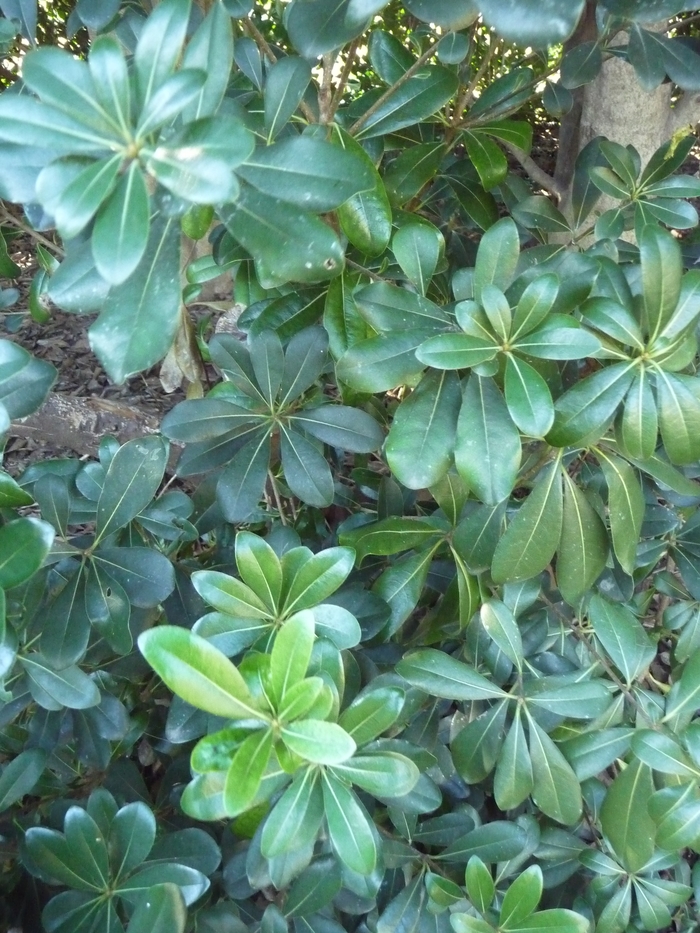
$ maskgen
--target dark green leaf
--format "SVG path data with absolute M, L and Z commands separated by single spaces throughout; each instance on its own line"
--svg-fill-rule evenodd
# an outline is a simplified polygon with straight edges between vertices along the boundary
M 409 78 L 399 87 L 389 94 L 384 102 L 377 107 L 368 119 L 362 121 L 361 127 L 354 135 L 358 138 L 370 138 L 396 132 L 397 130 L 423 120 L 442 108 L 457 90 L 457 78 L 452 72 L 439 66 L 427 66 L 418 73 Z
M 597 41 L 587 41 L 577 44 L 566 52 L 562 60 L 561 71 L 561 83 L 564 88 L 571 90 L 594 81 L 601 69 L 603 61 L 601 48 Z
M 39 748 L 31 748 L 22 752 L 4 767 L 0 776 L 0 812 L 4 811 L 32 791 L 44 771 L 47 757 L 46 752 Z
M 550 391 L 545 381 L 531 365 L 509 353 L 506 358 L 505 387 L 505 401 L 513 421 L 521 432 L 532 437 L 544 437 L 551 427 L 554 419 L 554 409 Z
M 557 550 L 557 583 L 564 599 L 572 605 L 576 605 L 585 592 L 591 588 L 606 565 L 609 547 L 606 529 L 600 517 L 578 486 L 564 472 L 564 498 L 561 537 Z
M 482 0 L 480 5 L 485 21 L 507 40 L 515 42 L 521 46 L 532 46 L 536 48 L 544 48 L 564 42 L 573 32 L 583 11 L 585 4 L 584 0 L 574 0 L 564 8 L 554 0 L 547 0 L 543 3 L 539 3 L 535 0 L 517 0 L 516 4 L 508 0 Z
M 54 538 L 54 529 L 47 523 L 34 518 L 18 518 L 0 527 L 0 588 L 11 589 L 29 579 L 41 567 L 51 548 Z
M 492 567 L 493 578 L 498 582 L 514 582 L 532 577 L 544 570 L 550 562 L 559 543 L 562 528 L 563 514 L 562 482 L 558 461 L 554 461 L 541 475 L 538 481 L 501 538 L 495 550 Z
M 468 665 L 443 652 L 432 649 L 421 649 L 406 656 L 397 666 L 396 671 L 412 685 L 433 696 L 454 700 L 479 700 L 503 698 L 506 694 L 498 687 Z
M 597 455 L 608 489 L 608 512 L 613 545 L 616 557 L 627 574 L 632 574 L 635 569 L 637 544 L 639 540 L 645 509 L 644 497 L 639 480 L 634 471 L 625 461 L 600 451 Z
M 559 447 L 592 442 L 602 436 L 634 378 L 634 367 L 627 363 L 618 363 L 607 367 L 578 382 L 555 401 L 555 422 L 547 437 L 548 442 Z
M 327 824 L 332 846 L 339 859 L 352 870 L 364 875 L 369 874 L 374 869 L 377 859 L 377 848 L 374 836 L 375 831 L 369 817 L 351 790 L 326 770 L 322 776 L 323 797 Z
M 310 505 L 320 508 L 329 506 L 333 501 L 334 487 L 332 474 L 325 458 L 318 448 L 297 431 L 283 425 L 281 429 L 280 449 L 285 479 L 291 491 L 303 501 Z
M 266 431 L 259 431 L 255 437 L 239 450 L 220 475 L 217 485 L 217 500 L 227 521 L 234 522 L 244 521 L 257 506 L 263 492 L 269 466 L 271 444 L 269 435 Z
M 641 624 L 626 607 L 612 603 L 596 594 L 589 603 L 588 612 L 595 633 L 607 654 L 615 665 L 622 673 L 628 685 L 633 683 L 648 667 L 655 655 L 655 648 Z
M 655 824 L 648 811 L 648 801 L 654 789 L 651 768 L 639 761 L 633 760 L 615 779 L 608 788 L 601 810 L 600 817 L 602 828 L 625 868 L 632 873 L 640 870 L 650 859 L 654 850 Z

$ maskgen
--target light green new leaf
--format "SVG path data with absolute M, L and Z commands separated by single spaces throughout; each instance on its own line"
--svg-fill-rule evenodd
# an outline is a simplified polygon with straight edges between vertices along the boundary
M 283 606 L 285 615 L 315 606 L 323 602 L 340 587 L 352 570 L 355 560 L 355 551 L 348 547 L 334 547 L 325 549 L 314 555 L 308 554 L 295 571 L 289 574 L 289 564 L 283 560 L 284 585 Z
M 479 856 L 474 855 L 469 859 L 465 872 L 465 884 L 468 897 L 477 910 L 483 914 L 490 908 L 495 894 L 495 886 L 491 872 Z
M 259 707 L 238 670 L 221 652 L 204 639 L 182 628 L 174 626 L 160 626 L 142 633 L 138 640 L 139 648 L 146 659 L 170 689 L 191 705 L 216 715 L 231 719 L 248 718 L 267 720 L 268 716 Z
M 608 489 L 608 514 L 614 551 L 617 558 L 626 573 L 631 575 L 635 569 L 637 545 L 639 540 L 645 509 L 644 495 L 637 475 L 631 466 L 619 458 L 602 451 L 597 451 L 597 457 L 605 478 Z
M 339 724 L 351 736 L 359 747 L 378 737 L 397 721 L 403 707 L 405 696 L 404 691 L 394 687 L 381 687 L 374 689 L 370 689 L 359 696 L 344 710 L 339 719 Z
M 235 754 L 227 771 L 223 794 L 223 801 L 229 816 L 234 817 L 250 808 L 259 790 L 262 778 L 267 768 L 273 745 L 272 729 L 262 729 L 244 739 Z
M 279 706 L 289 689 L 301 681 L 305 676 L 311 657 L 315 636 L 315 627 L 313 614 L 307 610 L 303 610 L 286 620 L 277 632 L 270 656 L 270 687 L 274 701 Z
M 271 618 L 269 609 L 265 602 L 248 586 L 230 575 L 217 571 L 204 571 L 195 571 L 191 578 L 194 587 L 204 601 L 219 611 L 235 618 L 250 619 L 266 619 Z
M 499 917 L 499 926 L 504 930 L 510 931 L 520 929 L 520 922 L 530 917 L 534 912 L 541 898 L 543 889 L 543 880 L 542 871 L 539 865 L 532 865 L 520 874 L 512 883 L 504 896 Z
M 449 468 L 454 447 L 461 395 L 459 380 L 455 374 L 447 372 L 437 372 L 430 370 L 423 378 L 415 390 L 402 401 L 395 413 L 386 442 L 385 452 L 388 463 L 393 473 L 402 484 L 413 490 L 432 486 L 442 478 Z
M 395 798 L 403 796 L 411 791 L 418 780 L 420 773 L 416 765 L 404 755 L 390 752 L 378 754 L 356 755 L 349 761 L 334 767 L 334 772 L 344 780 L 354 784 L 374 796 Z
M 332 846 L 339 859 L 352 870 L 366 876 L 372 872 L 377 862 L 377 849 L 372 822 L 352 791 L 331 773 L 325 770 L 322 777 L 325 814 Z
M 506 498 L 514 487 L 521 459 L 521 449 L 519 433 L 510 416 L 502 394 L 492 379 L 472 375 L 464 391 L 462 406 L 458 420 L 455 453 L 455 461 L 458 473 L 483 503 L 494 505 Z
M 356 749 L 356 743 L 344 729 L 335 723 L 312 719 L 308 720 L 298 720 L 281 727 L 280 736 L 287 748 L 304 759 L 315 764 L 336 765 L 346 761 L 351 758 Z
M 603 522 L 584 494 L 564 471 L 564 495 L 561 537 L 557 550 L 557 583 L 564 599 L 571 605 L 576 605 L 585 592 L 591 588 L 605 567 L 609 549 L 608 537 Z
M 235 548 L 236 564 L 242 579 L 270 611 L 275 612 L 281 594 L 282 584 L 282 572 L 278 556 L 266 541 L 258 535 L 242 530 L 236 537 Z
M 562 532 L 563 512 L 562 480 L 558 459 L 543 471 L 533 489 L 500 539 L 493 556 L 492 573 L 495 582 L 515 582 L 533 577 L 546 568 L 558 547 Z
M 656 829 L 654 821 L 648 812 L 648 804 L 654 788 L 651 769 L 641 761 L 633 760 L 615 779 L 608 788 L 600 813 L 602 829 L 625 868 L 631 872 L 640 871 L 653 855 Z
M 441 651 L 426 648 L 413 652 L 402 659 L 395 670 L 412 685 L 433 696 L 459 701 L 474 700 L 500 699 L 508 696 L 505 692 L 470 666 Z

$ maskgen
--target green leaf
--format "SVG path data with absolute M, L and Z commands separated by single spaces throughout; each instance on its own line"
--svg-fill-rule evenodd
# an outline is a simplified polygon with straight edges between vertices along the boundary
M 463 134 L 464 141 L 469 159 L 476 169 L 484 189 L 488 191 L 502 183 L 508 173 L 508 164 L 505 156 L 498 145 L 487 136 L 471 132 L 467 130 Z
M 397 721 L 404 704 L 405 695 L 403 691 L 395 687 L 370 688 L 355 699 L 340 715 L 339 724 L 351 736 L 359 747 L 378 737 Z
M 391 470 L 401 483 L 412 490 L 431 486 L 442 478 L 450 466 L 454 447 L 461 392 L 458 377 L 451 373 L 429 371 L 410 395 L 403 400 L 395 413 L 386 443 L 385 452 Z
M 437 858 L 450 862 L 465 863 L 472 855 L 477 855 L 486 862 L 502 862 L 521 855 L 527 840 L 526 831 L 514 822 L 495 820 L 478 827 L 448 846 Z
M 227 771 L 224 789 L 223 801 L 229 816 L 235 816 L 249 809 L 258 793 L 263 776 L 267 768 L 273 746 L 273 735 L 271 729 L 263 729 L 248 736 L 240 745 L 233 758 Z
M 548 80 L 542 98 L 543 105 L 549 114 L 559 119 L 566 115 L 572 109 L 574 101 L 572 93 L 559 82 Z
M 632 873 L 644 868 L 654 852 L 655 824 L 648 811 L 648 802 L 654 790 L 651 769 L 640 761 L 634 760 L 619 774 L 608 788 L 600 813 L 602 829 L 625 868 Z
M 546 196 L 530 196 L 517 203 L 512 210 L 513 217 L 520 223 L 529 228 L 534 228 L 548 232 L 570 235 L 570 226 L 563 214 L 552 203 Z
M 219 611 L 230 616 L 246 619 L 270 619 L 270 610 L 265 601 L 250 587 L 230 575 L 216 571 L 195 571 L 191 578 L 194 588 L 204 601 Z
M 686 663 L 679 681 L 675 683 L 668 699 L 664 721 L 668 721 L 679 715 L 683 709 L 691 710 L 695 708 L 693 704 L 697 705 L 697 698 L 700 693 L 700 652 L 696 649 Z
M 537 865 L 532 865 L 516 878 L 510 886 L 504 896 L 499 919 L 499 925 L 505 930 L 520 929 L 520 922 L 530 917 L 534 912 L 542 896 L 543 884 L 542 869 Z
M 179 237 L 176 223 L 171 218 L 161 217 L 152 224 L 147 248 L 134 273 L 122 284 L 111 289 L 98 320 L 90 327 L 90 345 L 115 383 L 122 383 L 132 374 L 149 368 L 164 356 L 173 341 L 180 312 L 179 253 Z
M 369 60 L 374 70 L 384 83 L 391 85 L 403 75 L 414 62 L 414 58 L 401 42 L 389 32 L 377 28 L 371 31 L 368 48 Z
M 636 459 L 645 461 L 652 457 L 656 446 L 658 430 L 658 415 L 656 403 L 646 368 L 640 368 L 635 375 L 632 383 L 624 399 L 621 415 L 618 421 L 616 434 L 618 438 L 623 452 Z
M 404 383 L 424 369 L 424 364 L 416 359 L 416 350 L 431 333 L 425 330 L 412 330 L 362 340 L 350 347 L 337 363 L 336 374 L 339 379 L 357 391 L 370 393 L 386 391 Z
M 29 579 L 41 567 L 53 544 L 55 532 L 51 525 L 35 518 L 18 518 L 0 527 L 0 588 L 11 589 Z
M 609 547 L 608 537 L 603 522 L 584 494 L 570 478 L 567 473 L 563 473 L 564 481 L 564 498 L 561 537 L 557 550 L 557 583 L 564 599 L 571 605 L 576 605 L 585 592 L 591 588 L 606 565 Z
M 543 472 L 529 495 L 499 541 L 493 557 L 492 574 L 495 582 L 515 582 L 535 576 L 548 566 L 559 544 L 562 529 L 563 511 L 562 483 L 559 462 L 555 461 Z
M 357 291 L 354 295 L 357 308 L 373 329 L 382 333 L 390 333 L 404 331 L 410 328 L 429 328 L 441 331 L 450 320 L 440 307 L 424 297 L 406 289 L 383 282 L 376 282 Z
M 416 353 L 416 357 L 424 364 L 440 370 L 457 370 L 475 367 L 480 364 L 494 359 L 500 349 L 494 338 L 488 337 L 484 338 L 471 336 L 467 334 L 446 333 L 430 337 L 420 346 Z
M 679 301 L 681 284 L 682 266 L 680 247 L 674 237 L 666 231 L 655 225 L 648 225 L 643 232 L 639 244 L 642 273 L 643 297 L 643 309 L 646 325 L 651 339 L 655 338 L 663 329 L 672 316 Z
M 201 637 L 177 626 L 160 626 L 142 633 L 138 640 L 139 648 L 146 659 L 170 689 L 191 705 L 216 715 L 231 719 L 246 718 L 265 720 L 269 718 L 259 708 L 239 672 L 225 656 Z
M 519 258 L 519 237 L 516 225 L 511 218 L 503 218 L 487 230 L 479 244 L 474 273 L 474 298 L 479 302 L 483 286 L 493 285 L 505 292 L 513 279 Z
M 531 46 L 539 49 L 564 42 L 574 31 L 585 6 L 585 0 L 574 0 L 564 8 L 555 0 L 544 0 L 543 4 L 534 0 L 520 0 L 515 4 L 506 0 L 481 0 L 480 5 L 485 22 L 506 39 L 522 46 Z
M 373 796 L 394 798 L 403 796 L 411 791 L 418 780 L 420 772 L 417 767 L 409 758 L 397 753 L 386 752 L 379 754 L 355 755 L 350 761 L 334 767 L 334 773 L 346 781 L 354 784 Z
M 401 226 L 393 236 L 391 247 L 397 262 L 408 279 L 417 289 L 420 295 L 425 296 L 432 277 L 437 267 L 441 255 L 444 251 L 444 239 L 442 233 L 435 227 L 424 222 L 412 222 Z
M 299 0 L 293 0 L 285 10 L 284 25 L 294 46 L 306 58 L 312 60 L 325 53 L 341 47 L 365 30 L 370 17 L 365 15 L 352 15 L 351 0 L 336 0 L 332 3 L 320 5 Z
M 286 917 L 304 917 L 309 924 L 313 923 L 311 915 L 327 906 L 340 891 L 342 884 L 340 867 L 335 859 L 328 855 L 316 859 L 292 884 L 287 894 L 284 907 Z
M 126 804 L 117 812 L 111 822 L 108 844 L 113 875 L 117 880 L 127 876 L 147 858 L 152 849 L 156 835 L 156 822 L 152 811 L 142 801 Z
M 40 653 L 31 653 L 19 658 L 30 679 L 30 690 L 37 703 L 46 709 L 57 710 L 66 707 L 73 709 L 86 709 L 97 705 L 100 701 L 100 692 L 95 682 L 76 666 L 70 666 L 59 671 L 54 670 L 48 661 Z
M 282 591 L 282 571 L 278 556 L 266 541 L 258 535 L 242 530 L 236 537 L 235 547 L 236 565 L 243 581 L 272 613 L 276 611 Z
M 238 174 L 262 193 L 295 205 L 307 211 L 322 213 L 333 210 L 358 192 L 371 189 L 375 180 L 367 165 L 367 160 L 359 158 L 355 153 L 320 139 L 296 135 L 271 145 L 260 147 L 236 169 Z M 282 59 L 273 69 L 291 59 Z
M 513 615 L 506 605 L 499 600 L 494 599 L 486 601 L 481 607 L 480 614 L 481 624 L 486 633 L 511 662 L 520 670 L 523 657 L 523 646 L 519 628 Z
M 595 354 L 601 348 L 598 339 L 584 328 L 573 326 L 570 318 L 557 315 L 550 315 L 549 319 L 544 325 L 512 342 L 513 349 L 532 357 L 543 359 L 581 359 Z
M 617 558 L 626 573 L 632 575 L 636 562 L 636 552 L 645 510 L 644 495 L 638 478 L 633 469 L 624 461 L 599 450 L 596 455 L 604 475 L 608 491 L 608 512 L 614 552 Z
M 440 110 L 455 93 L 458 84 L 456 76 L 448 69 L 438 66 L 427 66 L 412 76 L 399 87 L 389 92 L 386 98 L 362 124 L 360 129 L 353 134 L 358 139 L 382 136 L 422 121 Z
M 484 780 L 491 772 L 499 756 L 503 744 L 507 705 L 507 700 L 503 700 L 473 721 L 460 731 L 451 743 L 451 750 L 457 772 L 469 783 L 478 783 Z
M 700 800 L 698 796 L 697 779 L 690 783 L 676 787 L 666 787 L 653 794 L 648 802 L 648 809 L 656 826 L 656 841 L 659 846 L 673 852 L 690 846 L 696 848 L 700 835 Z
M 612 419 L 618 406 L 627 392 L 634 378 L 634 367 L 628 363 L 618 363 L 607 367 L 580 381 L 558 398 L 555 404 L 555 422 L 547 437 L 548 443 L 558 447 L 589 443 L 600 438 Z
M 414 610 L 422 594 L 435 550 L 438 545 L 436 544 L 428 549 L 406 555 L 397 561 L 382 573 L 372 587 L 372 592 L 388 603 L 391 613 L 385 630 L 387 634 L 396 632 L 409 617 Z
M 284 560 L 283 565 L 285 584 L 283 607 L 285 615 L 315 606 L 323 602 L 342 585 L 352 570 L 355 559 L 355 552 L 349 547 L 335 547 L 326 549 L 308 557 L 290 577 Z
M 351 136 L 336 126 L 332 141 L 363 164 L 364 173 L 370 183 L 366 188 L 353 195 L 337 208 L 337 216 L 341 229 L 352 245 L 365 255 L 374 257 L 382 254 L 388 245 L 391 237 L 392 211 L 383 181 L 372 161 L 360 144 Z M 370 58 L 373 37 L 379 34 L 386 35 L 379 30 L 374 30 L 370 39 Z M 400 46 L 405 55 L 409 54 Z
M 491 907 L 495 893 L 495 885 L 490 871 L 479 856 L 474 855 L 468 861 L 465 873 L 465 884 L 468 897 L 477 910 L 483 914 Z
M 340 539 L 342 544 L 353 548 L 356 553 L 356 559 L 359 565 L 367 555 L 390 555 L 432 543 L 443 534 L 439 528 L 428 522 L 412 517 L 392 517 L 357 527 L 341 534 Z
M 688 464 L 700 458 L 700 402 L 692 390 L 694 383 L 686 382 L 684 378 L 658 369 L 656 381 L 659 426 L 667 455 L 671 462 L 677 464 Z
M 533 437 L 544 437 L 551 427 L 554 419 L 554 407 L 550 391 L 545 381 L 530 364 L 509 353 L 506 357 L 506 368 L 504 385 L 506 405 L 514 423 L 523 434 Z
M 408 0 L 406 6 L 414 16 L 424 21 L 438 25 L 445 31 L 462 29 L 470 25 L 478 15 L 478 10 L 474 0 Z
M 267 429 L 261 429 L 250 441 L 240 448 L 221 473 L 217 485 L 217 499 L 225 519 L 230 522 L 239 522 L 245 520 L 256 507 L 262 496 L 270 462 L 271 442 Z
M 121 154 L 94 161 L 87 162 L 81 159 L 57 160 L 42 170 L 37 180 L 37 195 L 45 210 L 54 217 L 55 224 L 64 239 L 70 239 L 78 235 L 88 224 L 100 206 L 109 196 L 115 184 L 122 159 Z
M 528 715 L 529 741 L 529 748 L 532 765 L 533 781 L 532 800 L 544 814 L 565 825 L 572 825 L 578 822 L 582 811 L 582 801 L 579 783 L 572 769 L 558 748 L 532 717 Z
M 511 338 L 515 339 L 533 330 L 546 320 L 555 303 L 559 290 L 559 277 L 552 273 L 545 273 L 532 281 L 525 289 L 519 299 L 513 315 Z
M 144 547 L 133 546 L 131 547 L 103 547 L 93 554 L 93 560 L 108 577 L 114 579 L 123 588 L 132 604 L 137 607 L 152 608 L 167 598 L 175 587 L 175 576 L 173 564 L 165 555 L 158 551 Z
M 384 434 L 379 424 L 367 413 L 358 409 L 336 405 L 324 405 L 317 408 L 304 408 L 293 416 L 293 423 L 303 428 L 306 432 L 332 446 L 359 453 L 368 453 L 380 447 L 384 439 Z
M 311 282 L 325 280 L 341 273 L 343 264 L 343 249 L 333 230 L 316 217 L 260 192 L 246 184 L 242 184 L 240 195 L 236 203 L 224 205 L 218 209 L 219 216 L 229 232 L 254 257 L 258 279 L 263 288 L 275 288 L 290 281 Z M 291 242 L 295 244 L 294 250 L 288 249 Z
M 519 807 L 532 791 L 534 785 L 533 768 L 520 713 L 520 708 L 516 708 L 514 719 L 503 743 L 498 758 L 494 775 L 494 795 L 499 808 L 504 811 Z
M 152 501 L 162 480 L 167 462 L 168 446 L 159 436 L 134 439 L 121 446 L 111 461 L 97 505 L 96 520 L 96 544 L 130 522 Z
M 627 684 L 632 684 L 649 666 L 656 654 L 655 646 L 640 623 L 627 607 L 610 602 L 597 594 L 592 597 L 588 607 L 588 613 L 596 636 L 602 645 L 606 653 L 623 675 Z
M 372 872 L 377 862 L 377 848 L 374 836 L 375 831 L 368 816 L 352 791 L 329 771 L 324 771 L 322 777 L 323 798 L 327 825 L 332 846 L 340 861 L 356 872 L 366 875 Z
M 322 821 L 324 811 L 319 769 L 309 767 L 298 772 L 291 785 L 287 788 L 271 811 L 264 824 L 261 840 L 261 851 L 266 858 L 272 858 L 294 850 L 302 849 L 314 841 Z
M 51 623 L 42 633 L 40 644 L 43 655 L 58 669 L 64 668 L 81 660 L 86 651 L 90 635 L 90 622 L 86 612 L 85 597 L 85 584 L 84 565 L 81 565 L 69 580 L 59 595 L 51 605 Z
M 396 667 L 397 672 L 412 685 L 433 696 L 459 701 L 472 700 L 500 699 L 508 695 L 501 689 L 471 667 L 443 652 L 426 648 L 411 653 L 403 658 Z
M 631 736 L 634 730 L 626 727 L 614 727 L 583 734 L 559 744 L 580 782 L 599 774 L 610 766 L 615 759 L 623 757 L 629 749 Z
M 436 174 L 446 152 L 445 146 L 441 143 L 423 143 L 408 147 L 392 162 L 388 165 L 383 177 L 386 192 L 392 205 L 400 207 L 417 195 L 422 189 Z
M 31 748 L 23 751 L 7 764 L 4 767 L 0 776 L 0 812 L 7 809 L 32 791 L 43 773 L 46 765 L 47 755 L 45 751 L 39 748 Z
M 277 632 L 270 656 L 269 684 L 273 700 L 279 706 L 290 688 L 302 681 L 305 676 L 311 657 L 315 636 L 314 616 L 309 610 L 302 610 L 287 620 Z
M 187 920 L 187 911 L 181 891 L 177 885 L 170 882 L 157 884 L 150 887 L 147 895 L 142 898 L 133 914 L 129 923 L 127 933 L 184 933 Z
M 649 729 L 637 729 L 632 737 L 631 748 L 635 756 L 654 770 L 661 773 L 696 779 L 700 774 L 698 770 L 692 763 L 679 744 L 666 734 Z
M 495 505 L 509 495 L 515 483 L 520 464 L 521 452 L 519 433 L 511 419 L 504 399 L 493 380 L 472 375 L 466 386 L 457 427 L 455 462 L 459 474 L 483 503 Z
M 190 0 L 164 0 L 147 20 L 140 34 L 134 57 L 138 91 L 142 106 L 149 101 L 153 94 L 173 71 L 180 56 L 189 18 L 190 8 Z
M 290 750 L 302 758 L 315 764 L 334 765 L 339 764 L 351 758 L 356 748 L 354 740 L 337 724 L 320 720 L 311 719 L 295 721 L 284 726 L 280 730 L 281 739 Z

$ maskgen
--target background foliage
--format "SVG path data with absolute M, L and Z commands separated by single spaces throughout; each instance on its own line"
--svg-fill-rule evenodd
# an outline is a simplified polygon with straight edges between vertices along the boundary
M 645 92 L 671 82 L 678 97 L 700 91 L 695 5 L 676 0 L 405 0 L 293 0 L 287 3 L 89 0 L 49 4 L 0 0 L 5 89 L 0 96 L 0 197 L 24 209 L 4 209 L 0 272 L 15 275 L 6 244 L 18 226 L 44 235 L 29 311 L 40 320 L 51 304 L 76 315 L 92 315 L 90 345 L 116 383 L 169 357 L 189 380 L 187 397 L 164 418 L 161 433 L 125 443 L 103 438 L 98 459 L 34 463 L 17 480 L 0 471 L 0 802 L 2 926 L 21 930 L 238 933 L 420 933 L 692 931 L 698 926 L 700 826 L 700 419 L 697 177 L 682 172 L 695 138 L 682 129 L 643 165 L 635 148 L 597 137 L 580 149 L 569 185 L 561 188 L 530 159 L 534 125 L 565 119 L 611 58 L 629 62 Z M 56 373 L 10 340 L 0 342 L 0 429 L 38 409 Z M 240 333 L 211 337 L 191 317 L 206 283 L 231 271 Z M 176 475 L 164 483 L 172 444 L 181 448 Z M 18 296 L 0 291 L 4 309 Z

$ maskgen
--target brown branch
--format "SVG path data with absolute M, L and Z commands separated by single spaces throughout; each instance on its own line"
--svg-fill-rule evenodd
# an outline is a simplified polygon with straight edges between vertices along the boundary
M 49 249 L 63 259 L 65 254 L 63 249 L 55 243 L 44 236 L 40 232 L 35 230 L 28 224 L 11 214 L 4 205 L 0 203 L 0 222 L 8 224 L 12 226 L 33 238 L 37 242 Z
M 329 117 L 332 98 L 332 71 L 335 60 L 335 56 L 331 53 L 327 53 L 323 55 L 323 71 L 322 78 L 319 90 L 319 122 L 323 124 L 330 122 Z
M 385 102 L 391 95 L 408 81 L 432 56 L 438 43 L 436 42 L 431 45 L 407 70 L 392 86 L 388 88 L 362 116 L 350 127 L 349 131 L 350 135 L 355 135 L 367 121 Z
M 340 77 L 329 107 L 327 122 L 331 122 L 340 104 L 354 64 L 361 37 L 357 37 L 349 47 Z
M 462 118 L 462 114 L 479 83 L 483 77 L 498 48 L 501 43 L 492 36 L 492 41 L 475 75 L 459 97 L 455 106 L 452 117 L 452 126 L 457 127 Z
M 501 144 L 518 162 L 528 175 L 537 185 L 556 197 L 559 201 L 563 198 L 564 193 L 553 177 L 547 173 L 537 165 L 534 160 L 521 149 L 513 144 L 503 140 L 499 140 Z
M 272 65 L 277 62 L 277 57 L 272 50 L 267 41 L 257 28 L 249 15 L 246 19 L 242 20 L 243 28 L 256 43 L 261 51 Z M 316 119 L 313 112 L 306 103 L 302 100 L 300 104 L 300 108 L 307 120 L 311 123 L 315 123 Z

